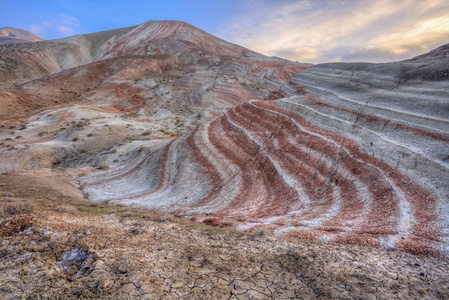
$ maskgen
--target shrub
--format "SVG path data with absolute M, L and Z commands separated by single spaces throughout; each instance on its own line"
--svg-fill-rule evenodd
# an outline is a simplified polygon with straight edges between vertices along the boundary
M 4 206 L 3 209 L 3 215 L 6 216 L 10 216 L 22 214 L 29 214 L 33 212 L 34 210 L 34 206 L 28 202 L 16 202 L 14 203 L 10 203 Z
M 36 216 L 32 215 L 15 215 L 10 218 L 6 219 L 1 222 L 0 223 L 0 237 L 6 237 L 11 236 L 27 229 L 33 226 L 37 221 L 37 220 Z
M 73 213 L 78 211 L 78 209 L 76 207 L 72 206 L 57 206 L 55 209 L 55 211 L 66 213 Z

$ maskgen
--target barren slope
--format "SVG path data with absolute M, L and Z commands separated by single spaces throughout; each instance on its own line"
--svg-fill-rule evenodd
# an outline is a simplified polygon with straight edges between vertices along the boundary
M 233 44 L 227 43 L 183 22 L 162 21 L 147 23 L 133 27 L 63 39 L 14 48 L 7 46 L 0 47 L 6 54 L 3 59 L 21 65 L 10 69 L 7 64 L 0 67 L 0 71 L 13 82 L 19 76 L 19 81 L 51 73 L 31 81 L 0 90 L 0 128 L 1 147 L 0 158 L 4 161 L 0 165 L 1 172 L 57 166 L 111 165 L 120 158 L 118 154 L 113 157 L 104 154 L 111 152 L 116 153 L 125 142 L 141 147 L 143 142 L 150 139 L 171 137 L 191 131 L 199 122 L 204 122 L 223 114 L 226 109 L 254 98 L 264 98 L 299 71 L 303 70 L 308 66 L 275 58 L 269 58 Z M 29 62 L 35 62 L 40 65 L 50 63 L 54 68 L 34 68 Z M 22 67 L 27 76 L 20 71 Z M 133 147 L 128 145 L 127 150 Z
M 59 72 L 63 70 L 102 60 L 129 55 L 143 55 L 166 54 L 175 56 L 185 65 L 212 65 L 224 59 L 228 60 L 237 59 L 247 64 L 267 59 L 266 57 L 242 47 L 222 40 L 184 22 L 170 21 L 150 21 L 141 25 L 95 33 L 30 44 L 23 44 L 3 45 L 0 49 L 0 74 L 4 79 L 1 84 L 5 87 L 15 83 L 21 83 L 47 75 Z M 281 65 L 295 65 L 294 63 L 279 59 L 270 59 Z M 284 74 L 282 80 L 289 80 Z
M 44 39 L 35 35 L 35 34 L 29 31 L 23 29 L 10 27 L 2 27 L 4 28 L 0 28 L 0 45 L 3 44 L 7 44 L 26 43 L 33 42 L 44 41 Z

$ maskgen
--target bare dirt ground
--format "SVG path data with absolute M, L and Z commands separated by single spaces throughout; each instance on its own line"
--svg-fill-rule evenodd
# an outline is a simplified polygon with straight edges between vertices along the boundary
M 0 232 L 0 299 L 178 299 L 430 299 L 449 299 L 449 264 L 447 259 L 418 256 L 400 252 L 354 246 L 329 244 L 276 237 L 262 233 L 245 234 L 228 229 L 201 225 L 152 211 L 93 203 L 82 198 L 73 178 L 80 175 L 64 171 L 51 170 L 47 172 L 0 175 L 0 205 L 2 213 Z

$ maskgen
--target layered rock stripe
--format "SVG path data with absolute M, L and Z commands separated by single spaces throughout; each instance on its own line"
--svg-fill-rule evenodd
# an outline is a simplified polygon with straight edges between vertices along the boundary
M 421 78 L 419 74 L 403 79 L 398 67 L 406 68 L 415 63 L 423 63 L 421 59 L 388 65 L 341 64 L 316 66 L 298 74 L 280 91 L 285 97 L 280 99 L 252 101 L 229 109 L 225 115 L 196 128 L 192 133 L 169 142 L 146 158 L 127 168 L 127 172 L 109 172 L 102 179 L 88 178 L 82 181 L 83 189 L 91 199 L 151 208 L 192 218 L 197 221 L 220 226 L 232 226 L 242 230 L 264 229 L 272 232 L 296 237 L 343 243 L 359 244 L 437 255 L 448 253 L 448 156 L 449 130 L 447 80 L 433 77 Z M 127 183 L 144 177 L 137 172 L 143 172 L 155 182 L 136 189 Z M 434 64 L 441 64 L 440 60 L 432 60 Z M 380 67 L 388 72 L 377 72 Z

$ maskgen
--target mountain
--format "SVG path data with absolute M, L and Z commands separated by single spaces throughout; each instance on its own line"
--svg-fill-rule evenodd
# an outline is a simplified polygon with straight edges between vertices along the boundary
M 122 29 L 24 45 L 8 45 L 0 48 L 2 68 L 0 70 L 6 92 L 0 95 L 5 104 L 0 109 L 0 115 L 23 112 L 76 100 L 88 101 L 107 97 L 109 105 L 119 110 L 150 115 L 158 115 L 159 108 L 173 110 L 188 118 L 188 122 L 193 124 L 207 115 L 206 119 L 216 116 L 227 108 L 250 99 L 263 97 L 279 87 L 299 71 L 306 69 L 309 65 L 290 62 L 286 60 L 266 57 L 242 47 L 221 40 L 183 22 L 165 21 L 152 21 L 141 25 Z M 193 111 L 192 108 L 200 105 L 206 108 Z M 7 103 L 17 103 L 8 107 Z M 72 78 L 79 78 L 73 83 Z
M 28 43 L 33 42 L 44 41 L 44 39 L 37 36 L 33 33 L 23 29 L 10 27 L 2 27 L 4 28 L 0 28 L 0 45 L 5 44 Z
M 287 73 L 289 66 L 297 66 L 301 65 L 276 58 L 269 58 L 234 44 L 222 40 L 184 22 L 168 21 L 151 21 L 141 25 L 91 34 L 82 35 L 27 45 L 12 45 L 0 48 L 2 56 L 1 61 L 4 65 L 0 74 L 6 79 L 2 84 L 7 86 L 13 83 L 19 83 L 94 62 L 126 56 L 169 55 L 176 56 L 180 63 L 191 65 L 209 65 L 213 66 L 224 59 L 228 60 L 231 69 L 236 59 L 247 65 L 263 60 L 270 64 L 281 66 L 287 65 Z M 278 74 L 285 80 L 285 74 Z
M 401 250 L 418 254 L 445 255 L 449 254 L 449 184 L 449 104 L 448 77 L 449 49 L 446 45 L 410 60 L 384 64 L 353 63 L 303 64 L 266 56 L 222 40 L 183 22 L 169 21 L 151 21 L 137 26 L 50 41 L 0 46 L 0 73 L 3 79 L 0 91 L 0 172 L 7 174 L 23 174 L 58 178 L 64 174 L 67 187 L 79 186 L 85 198 L 96 201 L 151 209 L 206 224 L 252 232 L 263 231 L 279 235 L 345 244 L 355 244 Z

